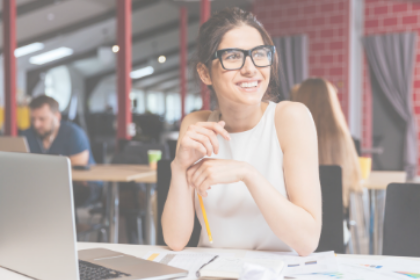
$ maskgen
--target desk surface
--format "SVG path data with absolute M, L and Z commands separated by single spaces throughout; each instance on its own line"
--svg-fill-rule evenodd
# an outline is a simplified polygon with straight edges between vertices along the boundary
M 148 165 L 135 165 L 113 164 L 107 165 L 95 165 L 91 166 L 90 170 L 72 170 L 72 179 L 75 181 L 97 181 L 120 182 L 128 182 L 133 181 L 147 183 L 156 183 L 156 170 L 152 170 Z
M 370 174 L 369 178 L 365 181 L 364 180 L 363 186 L 371 190 L 385 190 L 387 186 L 391 183 L 405 183 L 406 181 L 406 172 L 402 171 L 372 171 Z
M 138 257 L 142 257 L 151 251 L 160 250 L 168 250 L 167 247 L 158 246 L 136 245 L 113 244 L 101 243 L 78 243 L 78 248 L 79 250 L 95 248 L 104 248 L 132 255 Z M 185 251 L 195 252 L 224 253 L 234 253 L 236 257 L 244 257 L 247 251 L 245 250 L 221 249 L 199 248 L 186 248 Z M 1 268 L 0 269 L 0 279 L 15 280 L 26 280 L 31 279 Z M 340 258 L 352 258 L 375 259 L 383 259 L 387 257 L 383 256 L 357 255 L 336 255 Z M 406 259 L 415 260 L 419 262 L 420 266 L 420 258 L 403 258 Z

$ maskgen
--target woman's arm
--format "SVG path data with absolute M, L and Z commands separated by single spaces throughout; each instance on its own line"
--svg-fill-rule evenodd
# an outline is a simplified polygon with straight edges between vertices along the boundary
M 285 102 L 278 105 L 276 112 L 276 127 L 279 140 L 284 155 L 283 164 L 285 183 L 288 194 L 289 200 L 280 194 L 254 167 L 247 163 L 233 160 L 205 159 L 188 170 L 188 181 L 204 198 L 212 185 L 242 181 L 247 185 L 250 192 L 268 224 L 277 236 L 301 255 L 307 255 L 311 253 L 317 248 L 320 236 L 322 215 L 321 206 L 321 195 L 318 171 L 317 140 L 315 127 L 308 109 L 303 105 L 296 103 Z
M 283 164 L 284 178 L 289 200 L 284 197 L 258 172 L 250 166 L 244 181 L 270 227 L 277 236 L 294 249 L 301 255 L 307 255 L 311 253 L 317 248 L 320 236 L 322 220 L 321 193 L 319 178 L 318 151 L 316 129 L 309 111 L 305 106 L 299 103 L 284 102 L 277 105 L 275 121 L 278 138 L 284 155 Z
M 167 245 L 172 249 L 176 251 L 182 250 L 187 244 L 193 231 L 195 210 L 194 205 L 194 199 L 195 189 L 188 184 L 186 173 L 188 168 L 206 155 L 210 156 L 213 152 L 218 153 L 218 144 L 216 135 L 221 133 L 225 138 L 229 137 L 222 124 L 205 122 L 209 114 L 207 110 L 188 115 L 183 121 L 181 126 L 179 140 L 177 144 L 177 150 L 175 158 L 171 165 L 172 176 L 168 195 L 161 218 L 164 239 Z

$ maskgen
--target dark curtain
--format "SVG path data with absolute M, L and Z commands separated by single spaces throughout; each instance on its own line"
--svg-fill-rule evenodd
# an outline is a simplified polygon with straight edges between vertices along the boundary
M 414 72 L 416 41 L 417 37 L 417 33 L 397 33 L 393 34 L 378 35 L 365 37 L 363 41 L 369 65 L 370 73 L 377 82 L 379 88 L 371 90 L 376 90 L 381 94 L 389 101 L 396 112 L 406 124 L 404 147 L 404 167 L 407 173 L 407 180 L 413 180 L 417 172 L 417 135 L 416 120 L 413 112 L 412 99 L 413 76 Z
M 298 36 L 278 37 L 273 39 L 279 58 L 279 70 L 280 92 L 284 99 L 289 100 L 290 98 L 290 91 L 293 86 L 305 80 L 308 76 L 308 39 L 306 35 L 300 35 Z

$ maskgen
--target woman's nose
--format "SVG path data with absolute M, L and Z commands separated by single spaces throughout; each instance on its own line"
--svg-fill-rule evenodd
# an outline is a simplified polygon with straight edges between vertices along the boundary
M 244 66 L 241 69 L 241 74 L 244 75 L 254 75 L 257 69 L 252 61 L 252 60 L 248 55 L 245 60 Z

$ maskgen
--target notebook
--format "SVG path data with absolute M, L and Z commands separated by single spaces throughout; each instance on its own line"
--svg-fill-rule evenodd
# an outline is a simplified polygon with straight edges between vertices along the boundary
M 265 268 L 272 269 L 276 275 L 280 274 L 284 267 L 284 262 L 280 260 L 272 259 L 241 259 L 229 257 L 215 257 L 212 261 L 202 267 L 197 273 L 197 277 L 202 278 L 213 278 L 234 279 L 238 279 L 243 267 L 243 263 L 248 263 L 264 267 Z

